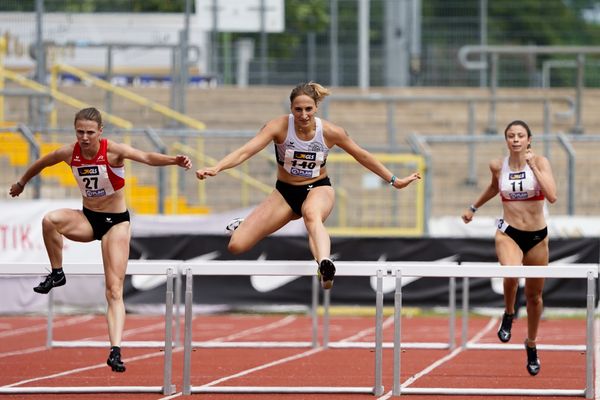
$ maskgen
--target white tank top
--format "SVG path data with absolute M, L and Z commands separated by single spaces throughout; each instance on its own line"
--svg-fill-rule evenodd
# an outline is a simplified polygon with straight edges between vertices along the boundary
M 279 144 L 275 143 L 276 160 L 290 175 L 308 178 L 318 177 L 320 174 L 320 169 L 325 165 L 329 149 L 325 143 L 323 135 L 323 128 L 321 119 L 315 117 L 316 128 L 314 138 L 309 141 L 304 141 L 298 138 L 295 131 L 293 115 L 289 113 L 287 135 L 283 143 Z
M 526 162 L 524 169 L 520 171 L 511 171 L 508 164 L 509 157 L 506 157 L 503 162 L 499 181 L 500 191 L 500 195 L 503 201 L 541 200 L 544 200 L 544 196 L 537 180 L 533 172 Z

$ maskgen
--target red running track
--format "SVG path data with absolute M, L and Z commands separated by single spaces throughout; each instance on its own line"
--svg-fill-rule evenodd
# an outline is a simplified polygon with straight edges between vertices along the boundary
M 163 361 L 161 349 L 123 348 L 123 354 L 128 370 L 122 374 L 112 373 L 105 363 L 109 349 L 89 348 L 45 348 L 46 334 L 46 320 L 42 317 L 1 317 L 0 322 L 0 384 L 5 387 L 32 386 L 162 386 Z M 372 387 L 374 382 L 374 351 L 369 349 L 250 348 L 220 349 L 196 348 L 192 354 L 192 387 L 216 383 L 225 386 L 349 386 Z M 525 388 L 534 389 L 583 389 L 585 385 L 585 353 L 571 351 L 539 351 L 543 369 L 537 377 L 531 377 L 525 370 L 525 350 L 443 350 L 405 349 L 402 353 L 401 381 L 413 387 Z M 197 315 L 193 323 L 193 341 L 311 341 L 311 319 L 305 316 L 265 315 Z M 197 394 L 181 397 L 183 361 L 183 350 L 177 347 L 173 355 L 173 381 L 178 392 L 171 396 L 156 394 L 29 394 L 0 395 L 4 399 L 167 399 L 172 398 L 243 399 L 370 399 L 376 396 L 361 394 Z M 104 316 L 60 316 L 55 319 L 54 340 L 107 340 Z M 418 316 L 402 318 L 402 341 L 407 342 L 445 342 L 449 339 L 447 318 Z M 585 344 L 585 321 L 581 319 L 542 320 L 538 342 L 556 344 Z M 374 317 L 330 317 L 330 341 L 374 341 Z M 164 327 L 163 317 L 129 315 L 123 340 L 139 340 L 159 341 L 163 339 Z M 478 317 L 469 319 L 469 340 L 474 338 L 480 343 L 497 343 L 495 333 L 498 323 L 495 318 Z M 389 399 L 392 386 L 393 354 L 391 349 L 383 349 L 383 381 L 386 394 L 379 399 Z M 513 343 L 522 343 L 525 337 L 526 320 L 518 319 L 513 330 Z M 384 342 L 393 341 L 393 325 L 391 319 L 385 319 Z M 461 399 L 513 399 L 517 396 L 460 396 Z M 410 400 L 437 399 L 441 396 L 409 395 Z M 569 397 L 539 397 L 546 399 L 569 399 Z M 459 396 L 446 397 L 453 400 Z

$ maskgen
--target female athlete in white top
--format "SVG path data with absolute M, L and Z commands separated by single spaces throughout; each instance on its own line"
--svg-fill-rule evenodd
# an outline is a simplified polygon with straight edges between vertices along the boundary
M 475 211 L 500 192 L 504 216 L 498 221 L 495 239 L 497 257 L 501 265 L 547 265 L 549 256 L 547 230 L 544 214 L 544 198 L 553 204 L 556 200 L 556 186 L 550 165 L 546 158 L 535 154 L 531 149 L 531 130 L 525 122 L 517 120 L 510 123 L 505 130 L 505 138 L 509 153 L 508 157 L 491 161 L 490 166 L 492 178 L 490 183 L 475 202 L 463 213 L 462 218 L 465 223 L 472 221 Z M 542 295 L 544 283 L 544 278 L 527 278 L 525 288 L 528 328 L 525 343 L 527 354 L 527 370 L 532 375 L 538 375 L 540 368 L 540 363 L 537 355 L 536 341 L 543 304 Z M 515 298 L 518 286 L 518 278 L 505 278 L 504 283 L 504 292 L 505 310 L 498 334 L 499 339 L 503 342 L 510 341 L 512 324 L 515 311 Z
M 302 217 L 308 232 L 310 249 L 319 266 L 317 272 L 325 289 L 331 288 L 335 271 L 334 263 L 330 260 L 330 238 L 323 224 L 334 206 L 334 191 L 327 176 L 326 161 L 328 152 L 335 144 L 354 157 L 361 164 L 398 190 L 421 178 L 418 173 L 413 173 L 404 178 L 397 178 L 380 162 L 371 154 L 356 144 L 343 128 L 316 117 L 318 105 L 323 98 L 329 94 L 329 90 L 313 81 L 296 86 L 290 94 L 291 114 L 282 115 L 266 123 L 257 135 L 240 148 L 227 155 L 214 166 L 200 169 L 195 173 L 201 181 L 222 171 L 237 166 L 257 153 L 270 143 L 274 142 L 278 165 L 276 189 L 238 226 L 234 226 L 235 230 L 230 240 L 228 248 L 234 255 L 248 250 L 263 238 L 281 228 L 290 221 Z

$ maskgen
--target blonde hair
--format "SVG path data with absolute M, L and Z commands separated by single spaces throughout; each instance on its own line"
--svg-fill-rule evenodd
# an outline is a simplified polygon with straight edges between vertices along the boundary
M 295 98 L 301 95 L 307 95 L 315 101 L 315 104 L 319 104 L 322 99 L 331 94 L 330 90 L 315 82 L 309 81 L 298 85 L 293 89 L 290 95 L 290 102 L 293 102 Z

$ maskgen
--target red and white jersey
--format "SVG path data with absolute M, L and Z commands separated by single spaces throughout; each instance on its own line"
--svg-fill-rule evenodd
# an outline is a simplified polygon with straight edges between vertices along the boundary
M 109 165 L 107 155 L 108 139 L 100 139 L 100 150 L 93 159 L 85 159 L 82 154 L 80 145 L 77 142 L 74 147 L 70 165 L 74 176 L 78 184 L 83 197 L 101 197 L 110 195 L 125 186 L 125 173 L 124 166 L 117 167 Z
M 508 157 L 506 157 L 503 162 L 499 181 L 501 201 L 544 200 L 544 196 L 537 180 L 533 172 L 527 163 L 522 171 L 511 171 L 508 162 Z

